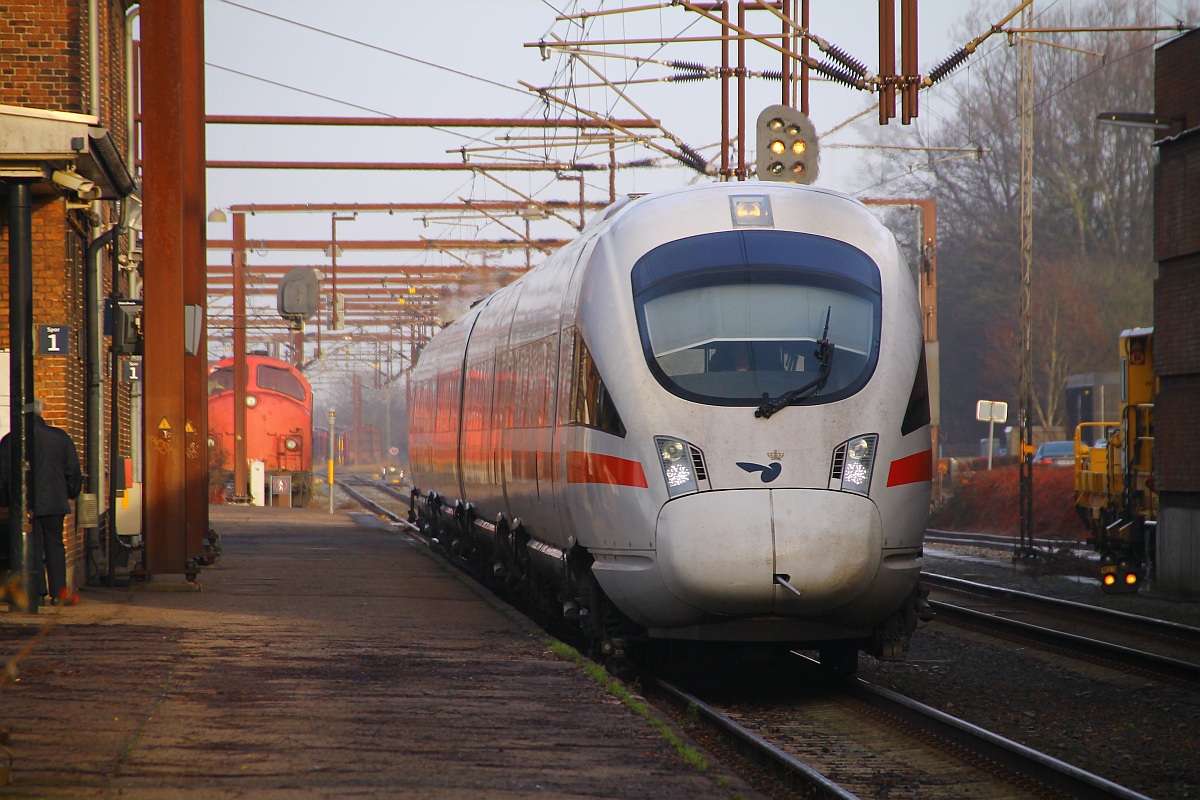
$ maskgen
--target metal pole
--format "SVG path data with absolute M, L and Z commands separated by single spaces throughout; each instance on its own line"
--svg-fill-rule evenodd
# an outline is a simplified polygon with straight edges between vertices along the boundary
M 992 468 L 993 454 L 994 428 L 995 420 L 993 415 L 989 420 L 988 454 L 987 468 L 989 472 Z
M 248 374 L 246 355 L 245 255 L 246 251 L 245 226 L 245 214 L 235 212 L 232 216 L 233 222 L 233 297 L 234 425 L 234 481 L 233 494 L 234 502 L 248 502 L 250 495 L 248 488 L 246 443 L 247 427 L 246 409 Z
M 339 330 L 339 314 L 337 300 L 337 254 L 338 250 L 337 241 L 337 214 L 332 214 L 331 219 L 331 251 L 332 265 L 331 269 L 332 287 L 332 298 L 329 330 L 334 331 Z
M 37 613 L 40 598 L 32 566 L 32 555 L 26 523 L 27 511 L 32 507 L 31 476 L 27 466 L 33 451 L 32 433 L 33 365 L 31 333 L 33 321 L 32 239 L 32 181 L 14 180 L 8 186 L 10 311 L 9 319 L 10 375 L 9 495 L 8 552 L 9 570 L 19 574 L 28 597 L 28 611 Z
M 329 490 L 328 513 L 333 515 L 334 509 L 334 468 L 335 446 L 335 410 L 330 409 L 329 414 L 328 444 L 327 479 Z
M 1033 97 L 1033 72 L 1032 41 L 1023 37 L 1019 44 L 1021 61 L 1020 112 L 1020 279 L 1019 286 L 1021 339 L 1019 400 L 1021 404 L 1019 420 L 1021 426 L 1020 479 L 1019 489 L 1020 539 L 1014 558 L 1033 556 L 1033 478 L 1032 449 L 1033 377 L 1032 339 L 1032 296 L 1031 283 L 1032 265 Z M 1032 2 L 1021 10 L 1022 28 L 1032 25 Z

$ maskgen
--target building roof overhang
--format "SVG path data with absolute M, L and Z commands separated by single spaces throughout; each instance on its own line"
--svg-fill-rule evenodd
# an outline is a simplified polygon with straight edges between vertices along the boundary
M 98 125 L 96 116 L 9 105 L 0 105 L 0 178 L 15 178 L 50 181 L 53 173 L 59 170 L 73 170 L 101 189 L 99 199 L 114 200 L 140 193 L 138 187 L 108 130 Z

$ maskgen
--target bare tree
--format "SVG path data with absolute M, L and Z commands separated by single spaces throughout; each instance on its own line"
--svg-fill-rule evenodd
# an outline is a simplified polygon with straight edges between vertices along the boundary
M 1152 311 L 1152 146 L 1146 132 L 1097 126 L 1095 118 L 1102 109 L 1145 110 L 1152 108 L 1154 33 L 1095 32 L 1036 36 L 1074 48 L 1043 46 L 1035 49 L 1034 187 L 1034 289 L 1035 413 L 1043 426 L 1063 424 L 1063 387 L 1071 372 L 1115 368 L 1116 336 L 1122 328 L 1149 323 Z M 973 148 L 976 158 L 931 158 L 916 170 L 894 157 L 882 166 L 881 186 L 899 196 L 917 193 L 938 198 L 943 430 L 952 441 L 967 441 L 975 434 L 972 409 L 977 398 L 1014 399 L 1017 393 L 1017 348 L 1019 253 L 1019 64 L 1016 50 L 994 36 L 940 91 L 954 109 L 941 125 L 915 127 L 910 136 L 921 146 Z M 1156 24 L 1156 5 L 1150 0 L 1098 0 L 1090 4 L 1052 8 L 1036 20 L 1041 27 L 1096 28 Z M 963 42 L 987 28 L 1008 3 L 973 6 L 960 25 Z

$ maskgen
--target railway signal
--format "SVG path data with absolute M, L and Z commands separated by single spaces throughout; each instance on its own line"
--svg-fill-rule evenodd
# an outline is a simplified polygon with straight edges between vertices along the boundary
M 776 104 L 767 107 L 759 115 L 757 125 L 757 150 L 756 169 L 759 180 L 776 181 L 809 184 L 816 179 L 818 172 L 818 142 L 814 126 L 805 114 L 788 106 Z

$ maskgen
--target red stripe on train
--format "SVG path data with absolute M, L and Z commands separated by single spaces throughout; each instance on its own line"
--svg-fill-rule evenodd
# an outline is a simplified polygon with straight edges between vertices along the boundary
M 932 450 L 925 450 L 893 461 L 890 466 L 887 482 L 888 487 L 899 486 L 912 483 L 932 480 Z
M 567 483 L 600 483 L 645 488 L 649 488 L 640 462 L 617 457 L 581 451 L 567 451 Z

